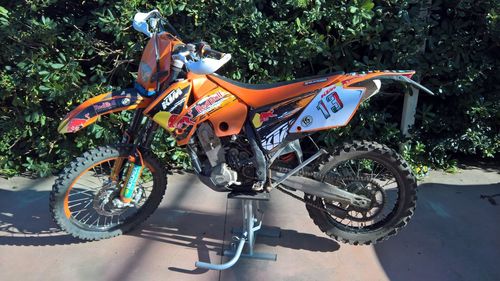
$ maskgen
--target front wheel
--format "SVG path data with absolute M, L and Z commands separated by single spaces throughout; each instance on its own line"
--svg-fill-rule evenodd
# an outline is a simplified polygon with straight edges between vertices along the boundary
M 371 142 L 363 141 L 345 145 L 333 153 L 326 162 L 320 165 L 317 179 L 353 193 L 364 196 L 371 199 L 371 204 L 365 208 L 337 202 L 329 202 L 323 198 L 307 194 L 305 195 L 306 207 L 311 218 L 321 231 L 341 242 L 353 244 L 369 244 L 381 241 L 396 233 L 407 224 L 414 211 L 416 204 L 416 180 L 411 171 L 409 166 L 401 156 L 386 146 Z
M 155 157 L 148 152 L 143 153 L 144 168 L 133 195 L 131 203 L 119 206 L 114 203 L 119 196 L 122 185 L 119 181 L 112 181 L 110 177 L 115 161 L 124 161 L 120 174 L 126 173 L 128 164 L 126 160 L 129 155 L 130 147 L 122 145 L 94 148 L 77 158 L 64 169 L 55 182 L 50 195 L 50 209 L 55 222 L 59 227 L 73 236 L 85 240 L 98 240 L 113 237 L 129 231 L 146 219 L 155 211 L 162 199 L 165 192 L 167 183 L 166 171 Z

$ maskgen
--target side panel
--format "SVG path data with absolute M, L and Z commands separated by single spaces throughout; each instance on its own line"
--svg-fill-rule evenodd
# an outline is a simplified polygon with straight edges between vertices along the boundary
M 211 115 L 208 119 L 213 126 L 216 136 L 221 137 L 233 135 L 240 133 L 247 117 L 247 105 L 243 103 L 238 100 L 232 102 L 220 110 Z
M 209 80 L 206 75 L 199 75 L 188 72 L 187 75 L 187 79 L 192 81 L 192 85 L 193 89 L 192 89 L 195 100 L 201 99 L 202 97 L 212 90 L 218 87 L 218 85 Z
M 263 148 L 268 151 L 273 149 L 279 145 L 286 137 L 291 126 L 297 117 L 299 113 L 315 96 L 320 90 L 316 90 L 288 100 L 271 105 L 259 108 L 251 112 L 250 116 L 253 126 L 256 130 L 257 134 Z
M 173 84 L 152 102 L 145 111 L 144 114 L 153 120 L 172 134 L 179 145 L 183 145 L 187 144 L 191 136 L 194 134 L 196 126 L 207 119 L 211 121 L 218 136 L 224 136 L 238 133 L 241 129 L 246 117 L 247 109 L 246 105 L 238 101 L 234 95 L 219 87 L 205 93 L 200 99 L 196 100 L 192 92 L 192 80 L 184 80 Z
M 221 137 L 235 135 L 240 132 L 247 117 L 247 105 L 239 101 L 235 101 L 213 114 L 208 118 L 214 129 L 216 136 Z M 218 87 L 218 85 L 208 79 L 206 75 L 199 75 L 188 72 L 187 78 L 192 81 L 192 90 L 195 100 L 201 99 L 206 95 Z
M 97 121 L 99 116 L 120 111 L 147 107 L 152 100 L 141 96 L 135 89 L 125 89 L 99 95 L 86 101 L 70 112 L 69 112 L 60 124 L 57 130 L 61 133 L 73 133 Z
M 177 122 L 181 121 L 179 117 L 183 114 L 180 114 L 187 109 L 187 104 L 190 98 L 191 90 L 191 84 L 188 80 L 179 82 L 173 84 L 160 95 L 148 106 L 144 112 L 145 115 L 151 118 L 162 127 L 172 133 L 176 127 Z M 182 119 L 186 122 L 190 123 L 190 120 Z
M 307 106 L 290 128 L 290 133 L 300 133 L 320 130 L 342 126 L 346 125 L 351 119 L 358 107 L 365 89 L 363 88 L 345 88 L 339 83 L 337 84 L 323 88 Z
M 223 112 L 225 108 L 239 102 L 236 97 L 222 88 L 218 87 L 205 95 L 180 114 L 181 121 L 185 120 L 188 122 L 182 122 L 176 121 L 176 126 L 174 135 L 179 145 L 186 145 L 193 134 L 197 125 L 198 124 L 206 120 L 217 112 Z

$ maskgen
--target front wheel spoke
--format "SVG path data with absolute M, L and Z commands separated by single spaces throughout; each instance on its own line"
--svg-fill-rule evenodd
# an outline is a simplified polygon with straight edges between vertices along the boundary
M 84 202 L 81 202 L 71 205 L 68 204 L 68 208 L 70 208 L 70 209 L 80 205 L 83 204 L 84 204 Z
M 95 221 L 91 224 L 89 225 L 92 226 L 93 226 L 95 223 L 98 228 L 98 224 L 100 217 L 100 215 L 98 215 L 96 219 L 97 220 L 93 220 Z
M 84 208 L 82 209 L 81 209 L 77 211 L 73 214 L 72 212 L 72 214 L 75 219 L 77 219 L 77 216 L 84 211 L 89 210 L 85 208 Z
M 85 214 L 86 215 L 82 217 L 82 218 L 78 220 L 80 223 L 84 223 L 83 220 L 87 218 L 89 215 L 90 217 L 90 212 L 89 212 Z
M 91 200 L 91 198 L 87 198 L 89 197 L 85 198 L 82 198 L 69 201 L 69 203 L 72 203 L 79 202 L 87 200 Z
M 88 208 L 89 206 L 93 201 L 94 200 L 90 200 L 84 207 L 84 208 Z
M 88 190 L 81 190 L 83 191 L 79 191 L 74 193 L 70 193 L 69 196 L 72 196 L 80 194 L 88 195 L 90 198 L 92 195 L 93 194 L 89 195 L 85 192 L 91 192 Z
M 86 224 L 87 224 L 87 223 L 93 216 L 93 214 L 88 213 L 91 215 L 82 223 Z

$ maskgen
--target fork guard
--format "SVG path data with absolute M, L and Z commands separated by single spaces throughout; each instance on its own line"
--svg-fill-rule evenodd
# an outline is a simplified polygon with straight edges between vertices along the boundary
M 99 116 L 116 112 L 140 108 L 145 108 L 152 101 L 151 99 L 142 97 L 137 90 L 133 88 L 128 88 L 130 89 L 119 90 L 101 94 L 86 101 L 67 114 L 58 127 L 58 132 L 62 134 L 76 132 L 84 128 L 97 121 Z

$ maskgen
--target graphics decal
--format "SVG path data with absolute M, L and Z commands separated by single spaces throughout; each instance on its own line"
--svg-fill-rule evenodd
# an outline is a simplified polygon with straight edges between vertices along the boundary
M 161 104 L 163 110 L 165 110 L 175 101 L 182 95 L 182 90 L 179 88 L 172 90 L 163 100 Z
M 102 94 L 96 97 L 97 101 L 95 101 L 82 108 L 78 107 L 66 115 L 66 116 L 59 125 L 58 130 L 61 133 L 70 133 L 75 132 L 91 124 L 97 120 L 97 116 L 105 114 L 114 111 L 137 108 L 140 103 L 144 101 L 144 98 L 134 89 L 126 89 Z
M 276 116 L 278 115 L 274 114 L 274 110 L 271 109 L 271 110 L 265 112 L 257 113 L 254 116 L 252 120 L 252 122 L 255 128 L 257 128 L 261 127 L 263 123 L 268 121 L 269 119 L 273 117 L 278 117 Z
M 339 111 L 343 108 L 343 104 L 337 92 L 336 92 L 332 90 L 336 88 L 332 88 L 328 91 L 321 95 L 322 99 L 320 100 L 319 101 L 317 106 L 316 107 L 323 115 L 326 120 L 328 118 L 332 115 L 329 113 L 335 113 Z
M 285 122 L 276 128 L 273 132 L 266 136 L 265 137 L 262 141 L 262 147 L 267 150 L 270 150 L 279 145 L 285 138 L 288 134 L 289 124 L 289 122 Z
M 116 101 L 114 100 L 109 100 L 111 101 L 106 101 L 98 103 L 94 105 L 93 106 L 93 107 L 96 112 L 97 113 L 101 113 L 105 112 L 109 110 L 116 105 Z
M 121 104 L 125 106 L 130 104 L 131 100 L 128 98 L 123 98 L 121 102 Z
M 77 131 L 82 128 L 84 124 L 87 120 L 88 119 L 83 119 L 75 118 L 70 120 L 67 126 L 67 132 L 69 133 Z
M 357 108 L 365 88 L 344 88 L 340 82 L 338 84 L 323 88 L 306 107 L 300 114 L 296 122 L 290 127 L 290 133 L 295 133 L 313 131 L 333 127 L 344 126 L 350 119 Z
M 197 122 L 207 117 L 219 108 L 237 99 L 236 97 L 221 88 L 217 88 L 211 93 L 201 99 L 190 107 L 187 114 L 193 122 Z
M 179 115 L 177 114 L 172 114 L 169 112 L 165 112 L 164 111 L 157 113 L 153 118 L 153 120 L 167 128 L 170 132 L 176 129 L 181 129 L 190 125 L 194 125 L 195 123 L 189 117 L 184 115 L 184 116 L 179 117 Z

